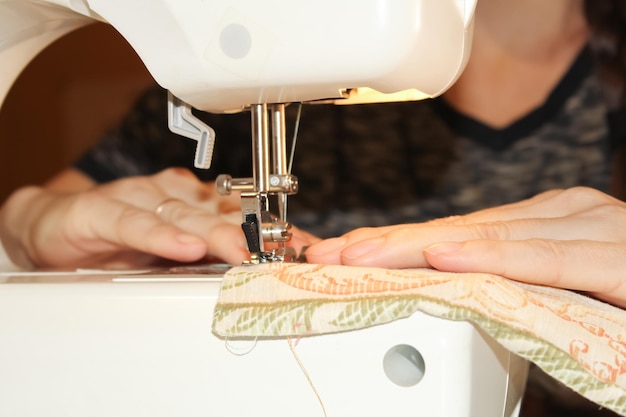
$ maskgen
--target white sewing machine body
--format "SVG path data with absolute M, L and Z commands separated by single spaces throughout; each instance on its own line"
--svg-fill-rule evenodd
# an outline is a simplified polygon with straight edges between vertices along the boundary
M 291 351 L 287 340 L 224 340 L 211 333 L 212 310 L 217 297 L 221 280 L 220 275 L 146 275 L 77 274 L 42 276 L 12 275 L 7 273 L 0 277 L 0 415 L 15 417 L 127 417 L 215 416 L 220 415 L 292 416 L 320 417 L 324 415 L 316 394 Z M 416 313 L 407 319 L 359 331 L 303 338 L 291 341 L 329 416 L 358 416 L 501 417 L 516 417 L 525 382 L 526 362 L 498 345 L 466 322 L 447 321 Z M 424 366 L 414 366 L 402 353 L 387 359 L 397 363 L 410 380 L 423 371 L 423 378 L 413 386 L 400 386 L 393 382 L 403 378 L 393 366 L 383 364 L 385 355 L 397 345 L 409 345 L 421 354 Z
M 329 99 L 340 104 L 384 100 L 379 93 L 409 92 L 410 99 L 439 95 L 455 81 L 467 62 L 475 0 L 265 0 L 197 1 L 185 0 L 0 0 L 0 104 L 15 78 L 37 53 L 59 36 L 95 20 L 108 21 L 129 41 L 158 83 L 197 109 L 219 112 L 237 111 L 259 103 L 281 103 Z M 168 276 L 163 280 L 139 276 L 64 274 L 36 277 L 6 273 L 0 279 L 0 415 L 15 417 L 99 417 L 252 415 L 263 416 L 324 416 L 320 403 L 285 340 L 224 341 L 211 333 L 212 312 L 219 290 L 220 276 Z M 407 319 L 359 331 L 299 339 L 295 349 L 330 417 L 359 416 L 516 417 L 525 380 L 526 363 L 494 343 L 467 322 L 453 322 L 416 314 Z M 423 371 L 423 379 L 412 387 L 394 383 L 406 369 L 410 378 Z M 269 191 L 256 185 L 267 182 L 268 171 L 254 177 L 254 198 Z M 423 367 L 406 358 L 417 351 L 423 359 Z M 374 97 L 361 94 L 363 87 L 374 89 Z M 410 347 L 401 354 L 392 352 L 399 345 Z
M 108 22 L 128 40 L 157 82 L 176 96 L 199 110 L 216 112 L 238 110 L 255 103 L 284 103 L 343 97 L 347 89 L 368 87 L 384 93 L 393 93 L 408 89 L 418 89 L 422 97 L 439 95 L 451 85 L 462 71 L 469 55 L 475 0 L 322 0 L 316 1 L 252 0 L 201 1 L 181 0 L 0 0 L 0 59 L 3 75 L 0 79 L 0 102 L 16 77 L 31 59 L 53 40 L 76 28 L 97 20 Z

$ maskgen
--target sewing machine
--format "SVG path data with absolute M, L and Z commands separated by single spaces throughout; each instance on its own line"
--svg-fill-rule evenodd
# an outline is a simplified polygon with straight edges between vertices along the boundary
M 218 189 L 226 195 L 234 190 L 241 192 L 243 226 L 253 262 L 293 260 L 295 254 L 285 245 L 290 236 L 287 218 L 287 196 L 298 191 L 297 178 L 289 172 L 284 117 L 285 103 L 327 101 L 344 104 L 415 99 L 437 96 L 447 89 L 462 71 L 469 56 L 472 18 L 476 0 L 419 1 L 415 0 L 389 1 L 365 0 L 309 2 L 208 1 L 138 1 L 124 2 L 101 0 L 80 1 L 70 0 L 36 1 L 5 0 L 0 2 L 3 78 L 0 82 L 0 97 L 4 97 L 13 80 L 30 59 L 51 40 L 94 19 L 108 21 L 129 41 L 157 82 L 171 92 L 168 110 L 170 130 L 198 141 L 195 164 L 199 168 L 209 168 L 216 133 L 194 116 L 190 107 L 213 112 L 250 111 L 252 127 L 253 178 L 235 179 L 225 175 L 218 179 Z M 270 211 L 270 197 L 277 195 L 278 209 Z M 266 242 L 278 244 L 278 249 L 266 249 Z
M 280 415 L 331 416 L 415 415 L 472 417 L 516 417 L 525 381 L 526 362 L 502 348 L 469 323 L 442 320 L 422 315 L 365 330 L 301 339 L 294 354 L 286 340 L 223 340 L 210 333 L 211 315 L 224 269 L 207 274 L 116 271 L 80 271 L 57 273 L 4 273 L 0 278 L 0 416 L 135 416 Z M 129 41 L 157 82 L 170 91 L 168 113 L 170 129 L 197 142 L 195 165 L 204 169 L 210 165 L 212 144 L 220 135 L 194 117 L 192 108 L 215 112 L 250 111 L 252 124 L 253 178 L 219 177 L 218 188 L 223 195 L 238 190 L 242 196 L 242 224 L 253 262 L 293 261 L 295 255 L 288 245 L 287 196 L 298 191 L 297 178 L 289 171 L 284 123 L 285 105 L 296 102 L 333 102 L 337 105 L 420 99 L 440 95 L 457 79 L 468 59 L 475 0 L 324 0 L 314 1 L 52 0 L 48 1 L 0 0 L 0 100 L 4 97 L 16 76 L 32 57 L 58 37 L 95 20 L 107 21 Z M 272 195 L 278 202 L 277 211 L 269 207 Z

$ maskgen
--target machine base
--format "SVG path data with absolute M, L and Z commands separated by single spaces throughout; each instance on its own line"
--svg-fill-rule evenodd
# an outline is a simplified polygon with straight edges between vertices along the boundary
M 70 274 L 0 276 L 0 415 L 15 417 L 84 417 L 263 416 L 357 416 L 516 417 L 526 378 L 527 362 L 507 351 L 469 323 L 444 320 L 421 314 L 365 330 L 288 340 L 224 340 L 211 333 L 212 314 L 221 283 L 221 275 L 141 275 L 82 272 Z

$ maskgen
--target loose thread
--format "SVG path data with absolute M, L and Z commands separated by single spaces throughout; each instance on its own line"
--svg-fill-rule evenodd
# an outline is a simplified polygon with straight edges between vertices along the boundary
M 229 337 L 225 337 L 225 346 L 226 350 L 230 352 L 232 354 L 238 356 L 244 356 L 250 353 L 256 347 L 258 338 L 256 336 L 253 341 L 252 346 L 248 347 L 245 351 L 242 349 L 238 349 L 230 343 Z
M 295 124 L 292 141 L 290 155 L 287 172 L 290 173 L 292 172 L 295 154 L 295 150 L 298 136 L 298 132 L 301 118 L 302 108 L 302 102 L 300 102 L 298 108 Z
M 328 417 L 326 409 L 322 399 L 317 389 L 314 384 L 310 375 L 306 369 L 295 349 L 295 344 L 297 344 L 297 340 L 294 345 L 292 338 L 287 337 L 287 341 L 290 349 L 295 359 L 306 378 L 316 397 L 322 409 L 324 417 Z

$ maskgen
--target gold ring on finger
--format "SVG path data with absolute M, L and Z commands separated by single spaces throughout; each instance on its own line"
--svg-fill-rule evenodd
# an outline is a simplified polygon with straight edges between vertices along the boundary
M 174 198 L 168 198 L 164 200 L 159 204 L 157 206 L 154 210 L 155 215 L 161 215 L 167 205 L 173 202 L 177 202 L 181 200 Z

